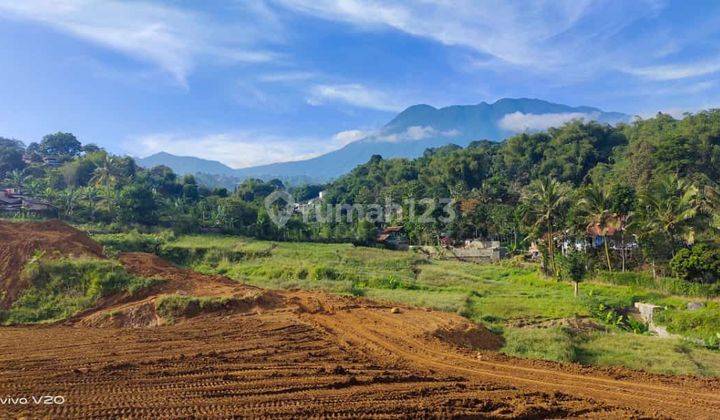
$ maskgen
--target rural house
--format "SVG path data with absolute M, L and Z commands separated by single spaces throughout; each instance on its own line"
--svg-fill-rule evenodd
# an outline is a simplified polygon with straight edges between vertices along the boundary
M 392 226 L 384 229 L 378 234 L 376 241 L 388 248 L 399 250 L 409 250 L 409 241 L 402 226 Z
M 0 214 L 5 213 L 19 213 L 23 212 L 40 216 L 53 217 L 57 217 L 57 208 L 48 202 L 25 195 L 18 189 L 9 188 L 7 189 L 0 189 Z

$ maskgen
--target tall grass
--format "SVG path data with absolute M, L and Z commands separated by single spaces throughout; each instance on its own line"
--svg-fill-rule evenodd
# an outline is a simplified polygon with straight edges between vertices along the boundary
M 655 317 L 655 322 L 666 326 L 669 332 L 700 340 L 707 346 L 711 348 L 720 348 L 720 305 L 716 302 L 708 302 L 704 307 L 691 311 L 686 309 L 672 308 L 659 312 Z
M 64 319 L 82 310 L 92 307 L 100 298 L 111 294 L 125 292 L 132 294 L 156 283 L 160 280 L 140 278 L 129 274 L 116 262 L 108 260 L 86 259 L 72 259 L 48 260 L 36 259 L 26 266 L 22 275 L 29 282 L 29 286 L 7 311 L 0 314 L 0 321 L 7 324 L 43 322 Z
M 596 280 L 611 284 L 638 287 L 656 291 L 667 294 L 694 297 L 715 297 L 720 296 L 720 284 L 704 284 L 688 282 L 681 279 L 668 277 L 662 277 L 654 278 L 650 273 L 640 272 L 599 272 L 596 276 Z

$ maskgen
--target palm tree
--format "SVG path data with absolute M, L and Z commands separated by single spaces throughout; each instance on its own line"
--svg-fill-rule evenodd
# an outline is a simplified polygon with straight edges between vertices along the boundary
M 97 187 L 104 187 L 105 196 L 108 213 L 111 213 L 112 196 L 113 196 L 111 189 L 116 180 L 114 173 L 114 159 L 105 152 L 97 163 L 97 166 L 93 173 L 93 176 L 90 181 Z
M 705 186 L 703 197 L 703 209 L 711 218 L 711 226 L 716 229 L 720 229 L 720 185 L 716 184 Z
M 80 192 L 83 199 L 87 200 L 90 211 L 91 219 L 94 223 L 95 219 L 96 203 L 100 197 L 100 191 L 95 186 L 89 185 L 82 188 Z
M 546 239 L 548 258 L 548 265 L 545 269 L 552 269 L 553 273 L 557 276 L 557 269 L 554 256 L 554 240 L 553 235 L 554 227 L 559 216 L 560 211 L 568 200 L 569 189 L 567 185 L 559 182 L 553 178 L 548 177 L 544 177 L 535 180 L 529 185 L 523 197 L 523 204 L 525 204 L 527 210 L 526 214 L 535 231 L 540 232 L 544 230 Z
M 640 235 L 648 237 L 654 236 L 666 241 L 673 256 L 678 243 L 693 243 L 695 232 L 693 222 L 699 211 L 701 204 L 699 189 L 687 180 L 679 178 L 675 175 L 670 175 L 662 178 L 648 189 L 645 193 L 640 195 L 639 218 Z
M 578 204 L 583 212 L 586 216 L 589 228 L 597 229 L 603 241 L 608 270 L 612 272 L 612 266 L 611 262 L 607 237 L 609 233 L 617 229 L 618 216 L 612 214 L 610 197 L 608 193 L 598 185 L 591 184 L 582 191 L 582 197 Z

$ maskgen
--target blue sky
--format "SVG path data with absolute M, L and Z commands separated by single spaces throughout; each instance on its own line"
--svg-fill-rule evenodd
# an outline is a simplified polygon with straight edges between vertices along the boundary
M 0 94 L 5 100 L 0 110 L 0 135 L 30 142 L 57 130 L 74 132 L 81 141 L 98 143 L 114 152 L 143 156 L 159 151 L 216 159 L 235 167 L 304 158 L 333 150 L 378 128 L 406 106 L 422 102 L 437 106 L 489 102 L 504 97 L 534 97 L 571 105 L 587 105 L 644 116 L 663 111 L 677 114 L 720 105 L 720 2 L 640 0 L 627 1 L 555 0 L 542 1 L 422 0 L 266 0 L 222 1 L 0 0 Z

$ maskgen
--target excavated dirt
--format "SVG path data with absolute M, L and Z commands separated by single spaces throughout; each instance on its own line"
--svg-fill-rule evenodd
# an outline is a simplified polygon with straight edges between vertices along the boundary
M 43 253 L 44 257 L 67 256 L 81 256 L 102 257 L 103 248 L 84 233 L 57 220 L 53 220 L 42 222 L 10 222 L 0 220 L 0 288 L 0 308 L 7 308 L 19 295 L 26 286 L 22 280 L 20 274 L 27 261 L 37 253 Z
M 454 314 L 305 291 L 270 291 L 238 284 L 219 276 L 206 276 L 177 268 L 150 254 L 126 254 L 120 257 L 128 270 L 149 277 L 163 278 L 167 281 L 140 296 L 102 302 L 98 308 L 79 315 L 64 324 L 0 328 L 0 418 L 84 418 L 351 417 L 511 417 L 534 418 L 580 417 L 635 417 L 717 418 L 720 407 L 720 380 L 654 375 L 617 368 L 605 369 L 508 358 L 492 350 L 501 345 L 500 338 Z M 155 301 L 165 294 L 227 298 L 228 306 L 167 322 L 156 313 Z M 30 397 L 41 395 L 63 396 L 64 405 L 35 405 Z M 2 402 L 8 397 L 27 397 L 28 405 Z

